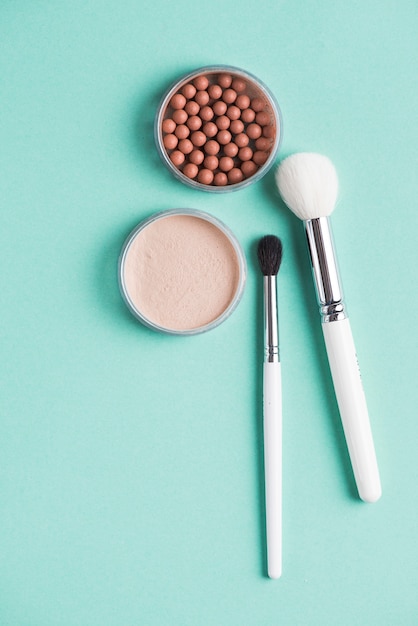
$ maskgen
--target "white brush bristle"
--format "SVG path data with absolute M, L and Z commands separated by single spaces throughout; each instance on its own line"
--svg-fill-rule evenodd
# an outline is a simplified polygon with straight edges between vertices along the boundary
M 334 209 L 338 195 L 338 177 L 333 163 L 325 156 L 314 153 L 295 153 L 282 161 L 276 172 L 276 181 L 280 195 L 287 206 L 302 220 L 307 220 L 330 215 Z

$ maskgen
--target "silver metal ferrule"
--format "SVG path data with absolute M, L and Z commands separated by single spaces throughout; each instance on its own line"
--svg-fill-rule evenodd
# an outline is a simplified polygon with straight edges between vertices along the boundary
M 322 322 L 325 323 L 344 319 L 348 316 L 343 301 L 343 296 L 334 247 L 330 223 L 328 217 L 321 217 L 304 221 L 315 286 Z
M 278 327 L 277 287 L 276 286 L 276 276 L 264 276 L 264 319 L 265 323 L 264 327 L 265 349 L 265 353 L 264 358 L 265 362 L 280 362 L 279 348 Z

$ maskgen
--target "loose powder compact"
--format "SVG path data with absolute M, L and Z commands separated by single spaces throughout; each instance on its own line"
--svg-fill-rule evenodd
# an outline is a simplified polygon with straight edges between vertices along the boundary
M 156 115 L 154 131 L 156 143 L 163 162 L 177 178 L 190 186 L 212 192 L 230 191 L 240 189 L 260 179 L 272 165 L 281 141 L 282 131 L 281 113 L 278 105 L 269 89 L 256 77 L 238 68 L 227 66 L 209 66 L 186 75 L 169 88 L 163 98 Z
M 122 295 L 129 309 L 141 322 L 155 330 L 182 335 L 192 335 L 214 328 L 227 318 L 238 304 L 244 288 L 246 276 L 246 262 L 241 246 L 230 230 L 220 221 L 207 213 L 191 209 L 174 209 L 158 213 L 138 225 L 127 238 L 119 258 L 119 282 Z

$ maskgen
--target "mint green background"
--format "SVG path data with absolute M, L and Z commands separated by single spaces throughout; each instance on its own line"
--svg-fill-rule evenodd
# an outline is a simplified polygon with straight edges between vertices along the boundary
M 417 55 L 418 9 L 415 0 L 357 1 L 176 2 L 3 0 L 0 7 L 1 81 L 1 251 L 0 592 L 0 626 L 411 626 L 418 623 L 417 576 L 417 298 Z M 257 75 L 273 90 L 283 110 L 285 133 L 281 156 L 300 150 L 322 151 L 333 159 L 339 172 L 342 196 L 332 221 L 381 470 L 384 497 L 376 505 L 361 504 L 356 495 L 330 379 L 301 225 L 275 195 L 272 172 L 256 185 L 236 193 L 215 195 L 189 189 L 170 176 L 158 159 L 151 136 L 155 105 L 168 84 L 185 72 L 213 62 L 237 65 Z M 157 210 L 185 206 L 205 210 L 224 220 L 241 240 L 250 269 L 244 298 L 230 320 L 208 334 L 185 338 L 162 336 L 142 327 L 125 309 L 117 289 L 116 268 L 120 246 L 133 226 Z M 285 253 L 279 276 L 284 418 L 284 567 L 281 581 L 265 578 L 261 430 L 261 279 L 254 260 L 257 238 L 272 231 L 282 237 Z

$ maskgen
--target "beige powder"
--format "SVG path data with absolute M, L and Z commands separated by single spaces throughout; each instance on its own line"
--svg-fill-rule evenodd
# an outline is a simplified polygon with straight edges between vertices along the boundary
M 171 330 L 189 330 L 201 327 L 214 321 L 227 309 L 235 295 L 239 285 L 240 269 L 236 251 L 227 236 L 214 224 L 193 215 L 176 215 L 163 216 L 152 222 L 137 234 L 127 252 L 124 267 L 124 281 L 127 292 L 133 304 L 140 314 L 153 323 Z

